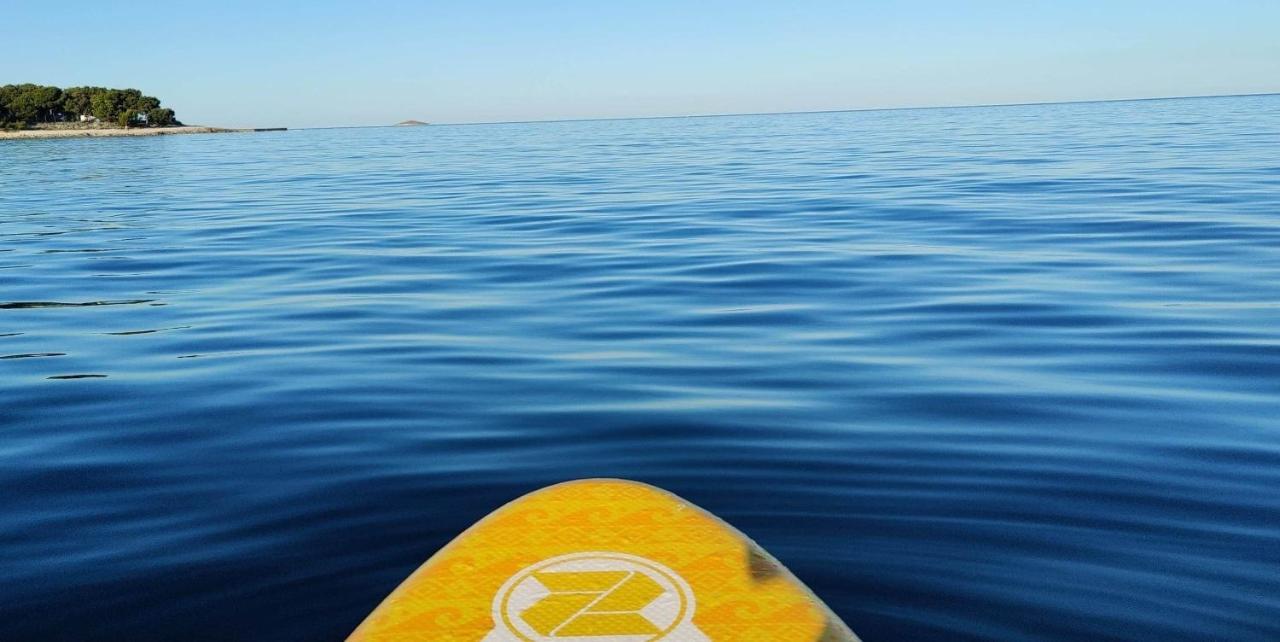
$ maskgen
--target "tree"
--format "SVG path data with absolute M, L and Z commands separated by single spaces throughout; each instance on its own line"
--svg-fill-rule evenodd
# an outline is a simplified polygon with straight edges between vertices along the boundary
M 18 119 L 11 106 L 18 93 L 18 87 L 14 85 L 5 85 L 0 87 L 0 125 L 18 125 Z
M 116 105 L 113 96 L 113 92 L 109 91 L 103 91 L 94 94 L 91 99 L 91 111 L 92 115 L 105 122 L 113 122 L 118 116 L 119 111 Z
M 142 118 L 165 125 L 178 123 L 173 110 L 162 108 L 160 100 L 135 89 L 111 89 L 100 87 L 73 87 L 64 91 L 58 87 L 29 84 L 0 86 L 0 126 L 23 127 L 35 124 L 72 120 L 81 115 L 93 115 L 101 121 L 129 126 L 137 125 Z
M 132 101 L 130 107 L 140 112 L 148 112 L 154 109 L 158 109 L 161 105 L 161 101 L 155 97 L 147 96 L 142 96 Z
M 3 87 L 3 96 L 0 101 L 4 102 L 5 120 L 27 125 L 39 122 L 52 122 L 62 118 L 62 90 L 56 87 L 31 84 L 7 85 Z
M 175 112 L 171 109 L 157 107 L 146 111 L 147 121 L 149 126 L 161 127 L 173 125 L 175 121 Z
M 61 118 L 62 90 L 57 87 L 49 86 L 29 85 L 26 94 L 26 98 L 35 114 L 36 122 L 53 122 Z
M 136 110 L 130 109 L 125 109 L 118 114 L 117 123 L 122 127 L 126 128 L 135 126 L 137 124 L 140 114 Z
M 43 104 L 43 97 L 40 91 L 41 87 L 31 84 L 16 85 L 15 91 L 10 100 L 8 106 L 12 118 L 15 122 L 27 125 L 39 122 Z
M 137 110 L 142 100 L 143 96 L 139 90 L 130 88 L 129 89 L 115 90 L 118 94 L 117 101 L 121 109 L 133 109 Z
M 64 112 L 70 116 L 78 116 L 92 113 L 92 101 L 94 94 L 105 90 L 101 88 L 85 87 L 74 87 L 64 90 L 63 95 L 62 108 Z

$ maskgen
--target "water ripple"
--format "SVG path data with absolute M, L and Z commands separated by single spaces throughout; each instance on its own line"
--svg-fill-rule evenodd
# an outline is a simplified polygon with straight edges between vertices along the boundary
M 0 309 L 58 308 L 71 307 L 107 306 L 116 305 L 131 305 L 147 303 L 154 301 L 153 299 L 133 299 L 131 300 L 97 301 L 81 302 L 28 301 L 23 301 L 0 303 Z
M 342 130 L 108 140 L 10 141 L 0 147 L 0 293 L 0 639 L 339 639 L 423 559 L 492 508 L 538 486 L 579 476 L 625 476 L 663 485 L 727 518 L 776 554 L 868 640 L 1280 640 L 1280 351 L 1280 96 L 1224 99 L 747 117 Z

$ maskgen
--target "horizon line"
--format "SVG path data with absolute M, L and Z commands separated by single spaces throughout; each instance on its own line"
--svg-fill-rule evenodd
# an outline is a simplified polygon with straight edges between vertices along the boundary
M 894 111 L 1039 106 L 1156 101 L 1280 96 L 1280 90 L 1254 93 L 1187 95 L 1123 98 L 1067 100 L 1059 101 L 1039 101 L 996 103 L 853 108 L 790 111 L 738 112 L 700 114 L 685 114 L 650 116 L 622 116 L 485 121 L 427 122 L 427 126 L 472 126 L 550 123 L 627 121 L 634 120 L 684 119 L 759 116 L 825 114 Z M 399 123 L 382 125 L 342 125 L 290 128 L 298 130 L 399 127 Z

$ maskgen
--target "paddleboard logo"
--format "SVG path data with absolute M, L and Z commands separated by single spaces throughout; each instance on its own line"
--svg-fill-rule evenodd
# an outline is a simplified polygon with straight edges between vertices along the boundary
M 542 561 L 521 571 L 507 581 L 497 593 L 493 606 L 494 629 L 481 642 L 649 642 L 666 639 L 677 639 L 681 642 L 711 642 L 692 622 L 694 607 L 693 593 L 688 584 L 671 569 L 650 560 L 620 553 L 594 552 L 561 556 Z

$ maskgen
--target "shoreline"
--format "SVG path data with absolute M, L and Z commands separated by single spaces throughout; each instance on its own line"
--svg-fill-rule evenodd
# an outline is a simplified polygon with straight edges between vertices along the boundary
M 31 129 L 8 131 L 0 131 L 0 140 L 19 139 L 42 139 L 65 138 L 96 137 L 149 136 L 191 134 L 226 133 L 246 133 L 268 131 L 285 131 L 287 128 L 227 128 L 200 126 L 179 126 L 175 127 L 143 128 L 43 129 Z

